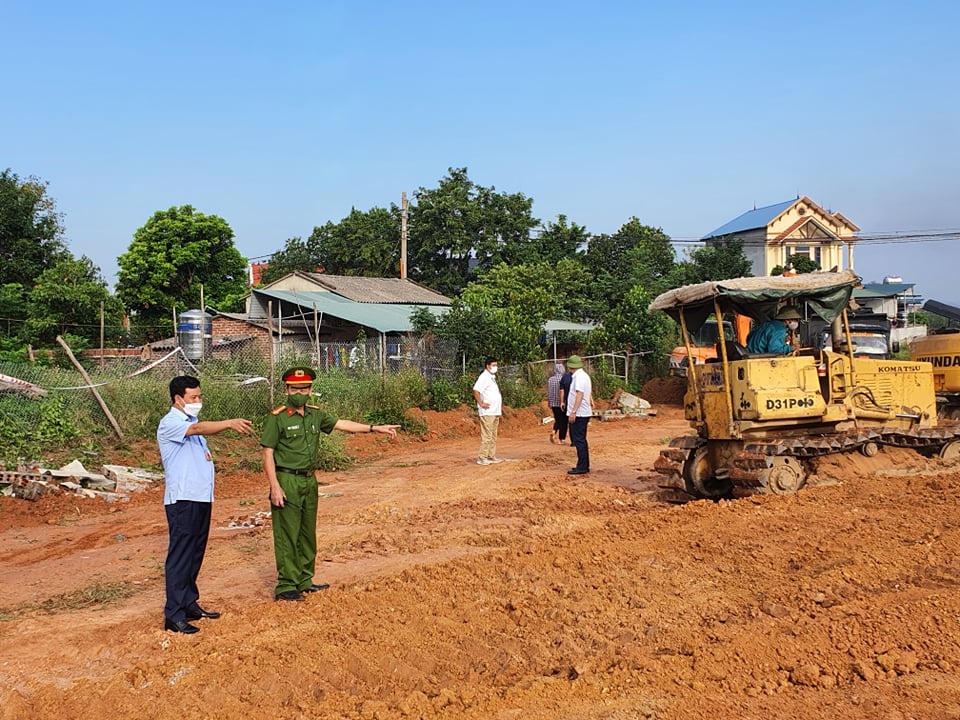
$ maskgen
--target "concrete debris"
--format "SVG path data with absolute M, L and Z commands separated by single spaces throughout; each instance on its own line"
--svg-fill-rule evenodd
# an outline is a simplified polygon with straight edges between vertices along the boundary
M 629 415 L 637 415 L 642 416 L 648 414 L 651 408 L 651 404 L 647 401 L 639 397 L 622 390 L 618 390 L 613 399 L 613 403 L 618 405 L 623 413 Z
M 19 394 L 32 399 L 42 397 L 47 395 L 47 390 L 39 386 L 16 377 L 7 375 L 0 373 L 0 392 L 11 392 Z
M 114 491 L 119 492 L 134 492 L 148 488 L 157 482 L 163 480 L 163 475 L 138 468 L 114 465 L 104 465 L 102 469 L 106 478 L 114 482 Z
M 94 498 L 98 497 L 110 502 L 128 500 L 130 493 L 145 489 L 162 480 L 163 475 L 140 468 L 112 465 L 103 465 L 100 473 L 88 471 L 78 459 L 58 469 L 43 468 L 38 463 L 19 461 L 16 471 L 0 470 L 0 493 L 28 500 L 35 500 L 43 495 L 65 492 L 81 497 Z
M 612 409 L 605 410 L 593 413 L 603 422 L 623 419 L 627 417 L 642 417 L 655 414 L 649 402 L 639 397 L 622 390 L 618 389 L 611 400 Z
M 272 520 L 270 511 L 261 511 L 245 517 L 230 517 L 227 523 L 226 529 L 245 529 L 263 526 Z

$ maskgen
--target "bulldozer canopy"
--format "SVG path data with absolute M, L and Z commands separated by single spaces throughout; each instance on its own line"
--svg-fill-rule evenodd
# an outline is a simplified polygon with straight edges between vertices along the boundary
M 861 285 L 861 280 L 851 269 L 838 272 L 819 272 L 788 276 L 749 277 L 707 282 L 684 286 L 664 292 L 651 302 L 647 312 L 663 311 L 679 322 L 681 311 L 684 316 L 688 329 L 694 332 L 714 311 L 714 300 L 718 303 L 722 313 L 735 313 L 763 321 L 773 318 L 779 306 L 792 299 L 798 306 L 804 304 L 829 324 L 848 306 L 854 287 Z

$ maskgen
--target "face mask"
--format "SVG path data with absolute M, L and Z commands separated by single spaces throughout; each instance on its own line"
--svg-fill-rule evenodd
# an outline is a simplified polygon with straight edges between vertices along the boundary
M 496 374 L 498 370 L 498 366 L 492 366 L 489 368 L 489 372 L 492 374 Z
M 798 322 L 796 321 L 791 321 L 787 323 L 787 327 L 792 331 L 793 331 L 797 330 L 798 326 Z
M 287 400 L 289 405 L 295 408 L 305 407 L 309 400 L 309 395 L 298 393 L 292 393 L 287 395 Z
M 194 403 L 185 403 L 183 409 L 184 413 L 191 417 L 198 417 L 200 412 L 202 408 L 202 402 L 196 402 Z

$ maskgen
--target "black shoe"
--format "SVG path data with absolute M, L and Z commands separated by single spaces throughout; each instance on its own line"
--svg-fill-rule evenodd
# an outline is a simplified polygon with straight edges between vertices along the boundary
M 196 608 L 192 610 L 188 610 L 186 613 L 187 620 L 214 619 L 221 617 L 221 613 L 216 611 L 209 611 L 205 610 L 199 606 L 196 606 Z
M 301 592 L 296 590 L 282 592 L 275 595 L 275 600 L 280 601 L 302 601 L 305 599 Z
M 173 621 L 165 618 L 164 625 L 164 630 L 188 634 L 193 634 L 199 632 L 199 628 L 190 624 L 187 620 Z
M 300 592 L 305 593 L 311 593 L 319 591 L 328 589 L 331 585 L 324 583 L 322 584 L 312 584 L 308 587 L 301 590 Z
M 590 472 L 589 469 L 584 469 L 572 468 L 566 473 L 570 475 L 575 475 L 586 474 Z

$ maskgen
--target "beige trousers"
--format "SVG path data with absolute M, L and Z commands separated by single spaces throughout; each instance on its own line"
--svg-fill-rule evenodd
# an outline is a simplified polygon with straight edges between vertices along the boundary
M 481 438 L 478 459 L 492 459 L 496 457 L 496 445 L 500 416 L 496 415 L 484 415 L 479 417 L 481 434 Z

